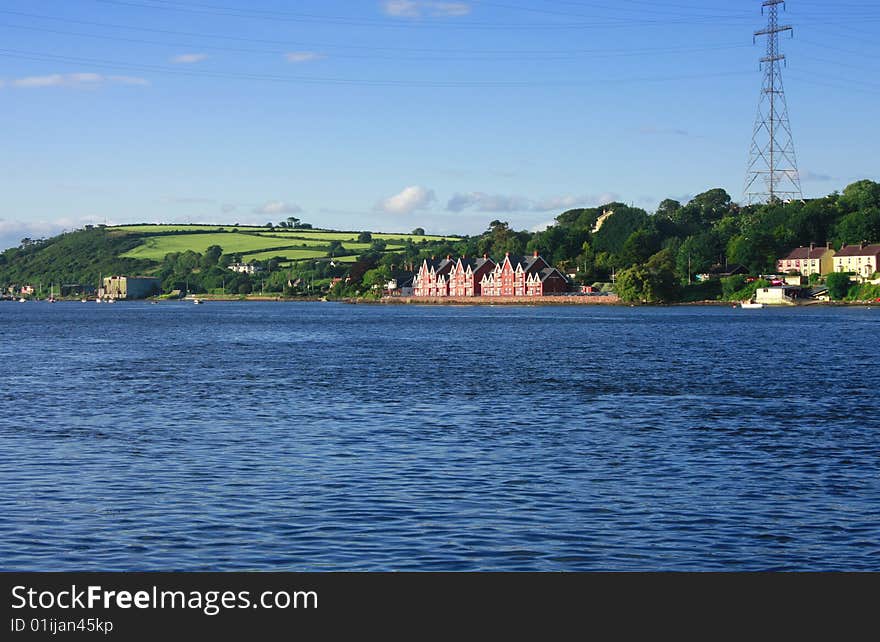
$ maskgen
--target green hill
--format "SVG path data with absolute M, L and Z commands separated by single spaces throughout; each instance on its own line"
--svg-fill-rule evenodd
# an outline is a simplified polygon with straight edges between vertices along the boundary
M 334 258 L 334 263 L 353 263 L 359 255 L 372 251 L 382 253 L 403 251 L 407 245 L 428 246 L 457 238 L 412 234 L 392 234 L 329 230 L 211 225 L 144 225 L 92 226 L 44 240 L 31 241 L 0 254 L 0 285 L 83 283 L 97 285 L 102 274 L 155 275 L 164 279 L 173 274 L 200 270 L 202 258 L 210 250 L 226 257 L 225 262 L 264 263 L 272 262 L 272 267 L 292 268 L 298 263 Z M 182 260 L 184 267 L 168 265 Z

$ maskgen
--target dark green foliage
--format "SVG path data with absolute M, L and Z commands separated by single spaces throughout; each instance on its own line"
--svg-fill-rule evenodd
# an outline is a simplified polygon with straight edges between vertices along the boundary
M 733 295 L 744 288 L 746 284 L 746 277 L 742 275 L 734 275 L 720 279 L 722 291 L 722 297 L 726 300 L 733 300 Z
M 679 289 L 676 279 L 672 253 L 668 250 L 663 250 L 650 258 L 646 264 L 634 266 L 625 270 L 618 275 L 616 290 L 621 299 L 626 302 L 659 303 L 671 302 L 677 300 L 679 296 Z
M 712 267 L 720 262 L 721 248 L 716 234 L 710 232 L 701 233 L 695 236 L 688 237 L 680 245 L 676 255 L 676 271 L 683 281 L 690 282 L 694 274 L 707 273 Z
M 594 236 L 593 246 L 596 252 L 607 252 L 611 254 L 621 254 L 624 249 L 624 245 L 631 235 L 643 228 L 649 223 L 649 216 L 644 210 L 633 208 L 620 204 L 614 204 L 608 208 L 613 209 L 614 214 L 605 220 L 602 226 Z
M 722 296 L 722 284 L 717 280 L 691 284 L 682 288 L 680 292 L 679 300 L 686 303 L 719 300 Z
M 846 298 L 853 284 L 850 279 L 850 273 L 833 272 L 826 277 L 826 283 L 830 297 L 835 300 L 841 300 Z
M 136 275 L 149 272 L 154 266 L 153 262 L 118 257 L 140 244 L 141 239 L 118 234 L 107 228 L 100 227 L 66 233 L 45 241 L 34 241 L 23 247 L 8 249 L 0 255 L 0 284 L 20 284 L 41 281 L 47 284 L 79 283 L 98 286 L 101 275 L 120 274 Z
M 880 208 L 873 206 L 872 207 L 856 212 L 847 215 L 840 220 L 836 227 L 835 240 L 838 244 L 857 244 L 863 242 L 875 242 L 880 241 Z

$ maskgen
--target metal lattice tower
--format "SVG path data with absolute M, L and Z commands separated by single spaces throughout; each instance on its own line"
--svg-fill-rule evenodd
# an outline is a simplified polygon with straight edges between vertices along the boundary
M 748 204 L 782 202 L 803 198 L 782 78 L 782 66 L 786 58 L 779 50 L 779 34 L 788 31 L 793 33 L 792 26 L 778 24 L 778 11 L 780 3 L 785 9 L 785 0 L 764 0 L 762 4 L 762 16 L 765 11 L 768 15 L 768 26 L 754 33 L 755 40 L 762 35 L 767 37 L 766 55 L 760 59 L 764 78 L 752 140 L 744 196 Z

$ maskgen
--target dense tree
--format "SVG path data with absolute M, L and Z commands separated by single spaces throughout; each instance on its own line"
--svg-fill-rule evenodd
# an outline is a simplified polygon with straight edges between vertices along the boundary
M 607 218 L 593 237 L 593 247 L 598 252 L 607 252 L 613 254 L 621 254 L 624 245 L 631 235 L 649 223 L 650 219 L 645 211 L 637 208 L 632 208 L 622 204 L 614 204 L 608 208 L 613 210 L 613 214 Z
M 371 243 L 373 240 L 372 234 L 369 232 L 361 232 L 357 238 L 357 243 L 367 244 Z
M 870 180 L 862 180 L 851 184 L 845 188 L 839 199 L 842 207 L 847 211 L 854 211 L 863 210 L 880 207 L 880 184 Z
M 834 272 L 828 275 L 826 279 L 826 284 L 828 288 L 829 295 L 832 299 L 841 300 L 845 298 L 853 284 L 852 284 L 849 273 Z
M 880 241 L 880 207 L 871 207 L 866 209 L 846 215 L 836 224 L 835 242 L 839 244 L 855 244 L 865 242 L 871 243 Z
M 217 265 L 220 258 L 223 253 L 221 246 L 213 245 L 207 248 L 202 258 L 201 264 L 203 268 L 208 268 Z
M 664 250 L 651 257 L 647 263 L 634 266 L 623 271 L 617 277 L 616 290 L 622 301 L 647 303 L 668 302 L 675 300 L 678 292 L 672 253 L 668 250 Z
M 676 254 L 676 272 L 682 280 L 690 282 L 692 275 L 709 271 L 712 267 L 720 262 L 720 249 L 717 237 L 711 232 L 705 232 L 695 236 L 687 237 L 680 245 Z

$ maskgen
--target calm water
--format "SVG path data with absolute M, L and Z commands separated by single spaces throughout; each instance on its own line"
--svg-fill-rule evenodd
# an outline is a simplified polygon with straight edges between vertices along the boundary
M 0 568 L 7 570 L 655 570 L 880 569 L 880 309 L 735 310 L 730 308 L 452 308 L 347 306 L 335 304 L 80 304 L 0 303 Z

